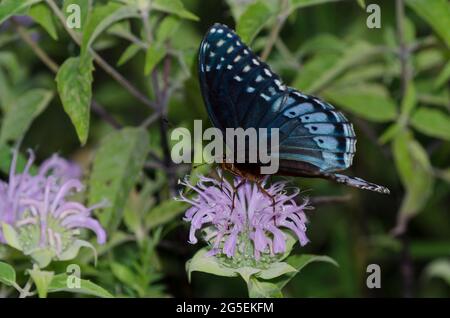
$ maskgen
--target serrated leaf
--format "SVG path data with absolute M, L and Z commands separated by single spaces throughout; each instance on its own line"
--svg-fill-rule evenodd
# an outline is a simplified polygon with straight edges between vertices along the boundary
M 151 229 L 161 225 L 165 224 L 173 219 L 177 216 L 185 211 L 187 207 L 187 204 L 183 202 L 170 199 L 159 204 L 153 208 L 148 212 L 146 217 L 145 222 L 147 229 Z
M 117 63 L 118 66 L 121 66 L 127 62 L 135 56 L 142 48 L 138 45 L 133 43 L 134 44 L 129 45 L 125 51 L 122 54 L 119 59 Z
M 48 289 L 54 276 L 54 272 L 47 271 L 43 271 L 36 267 L 28 271 L 36 286 L 38 293 L 39 298 L 45 298 L 47 297 Z
M 156 0 L 152 2 L 152 9 L 155 9 L 164 12 L 174 14 L 182 18 L 189 19 L 189 20 L 198 21 L 199 19 L 196 15 L 192 13 L 185 9 L 183 3 L 179 0 Z
M 362 84 L 346 87 L 331 87 L 323 92 L 323 94 L 330 102 L 334 103 L 343 109 L 351 112 L 360 117 L 377 122 L 384 122 L 394 120 L 397 116 L 397 112 L 395 102 L 393 101 L 385 87 L 377 84 Z
M 17 99 L 15 103 L 12 107 L 9 107 L 9 111 L 5 114 L 0 133 L 0 144 L 9 141 L 14 141 L 22 137 L 26 133 L 34 119 L 43 112 L 53 97 L 53 92 L 43 89 L 33 89 L 28 91 Z
M 54 16 L 50 8 L 46 4 L 42 3 L 38 3 L 30 8 L 28 13 L 33 19 L 36 22 L 43 27 L 54 40 L 57 40 L 58 38 Z
M 450 3 L 446 0 L 435 0 L 431 1 L 427 0 L 406 0 L 406 5 L 413 9 L 415 13 L 427 22 L 434 30 L 444 41 L 449 48 L 450 46 Z
M 80 288 L 69 288 L 68 280 L 71 278 L 65 274 L 59 274 L 54 276 L 48 288 L 48 293 L 59 292 L 63 291 L 68 292 L 82 294 L 90 295 L 105 298 L 112 298 L 115 297 L 108 292 L 108 291 L 92 282 L 84 279 L 80 279 Z
M 239 19 L 236 26 L 236 31 L 239 35 L 244 43 L 250 43 L 254 38 L 261 30 L 268 21 L 272 14 L 270 8 L 262 1 L 258 1 L 250 5 L 249 5 Z
M 13 267 L 10 265 L 4 262 L 0 262 L 0 283 L 2 283 L 8 286 L 13 286 L 16 281 L 16 273 Z
M 231 277 L 235 277 L 239 274 L 234 270 L 230 268 L 224 266 L 219 263 L 215 257 L 206 256 L 207 250 L 205 247 L 196 253 L 186 264 L 186 269 L 188 276 L 188 280 L 191 281 L 191 276 L 192 272 L 196 271 L 208 273 L 220 276 Z
M 93 62 L 91 58 L 83 61 L 78 57 L 71 57 L 65 61 L 58 71 L 56 78 L 58 91 L 65 111 L 71 120 L 75 128 L 80 141 L 83 146 L 86 142 L 89 134 L 90 109 L 92 94 L 92 84 L 93 78 L 92 74 L 93 68 Z
M 14 15 L 24 14 L 29 7 L 34 4 L 43 1 L 41 0 L 3 0 L 0 4 L 0 24 L 2 24 L 5 20 Z
M 139 17 L 138 11 L 135 6 L 126 6 L 113 2 L 107 3 L 107 5 L 96 7 L 90 15 L 86 26 L 83 31 L 83 36 L 81 48 L 81 56 L 84 57 L 87 53 L 92 44 L 95 40 L 100 34 L 114 23 L 123 19 L 131 18 L 135 17 L 135 18 Z
M 106 208 L 98 215 L 103 226 L 107 228 L 109 233 L 115 230 L 122 218 L 122 214 L 128 195 L 133 187 L 141 170 L 142 170 L 149 146 L 148 134 L 144 129 L 134 128 L 127 128 L 114 132 L 104 138 L 95 156 L 93 167 L 90 179 L 90 187 L 89 200 L 90 204 L 94 204 L 106 199 L 110 206 Z
M 423 107 L 416 110 L 411 118 L 411 125 L 418 131 L 429 136 L 446 140 L 450 140 L 450 116 L 442 111 L 435 109 Z
M 163 46 L 155 44 L 154 45 L 150 45 L 146 53 L 145 61 L 144 74 L 146 75 L 150 74 L 158 63 L 162 61 L 162 60 L 166 54 L 166 50 Z

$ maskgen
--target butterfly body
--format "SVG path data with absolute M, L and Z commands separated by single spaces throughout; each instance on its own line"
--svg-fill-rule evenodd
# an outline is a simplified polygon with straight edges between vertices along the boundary
M 367 189 L 383 193 L 388 193 L 387 189 L 357 178 L 340 175 L 334 172 L 346 169 L 351 166 L 356 149 L 356 137 L 352 125 L 343 114 L 328 103 L 316 97 L 305 94 L 284 84 L 277 74 L 245 45 L 237 35 L 225 25 L 216 24 L 209 29 L 200 46 L 199 55 L 199 71 L 200 85 L 209 116 L 214 126 L 225 132 L 226 128 L 260 129 L 265 127 L 269 132 L 275 128 L 279 133 L 279 169 L 277 174 L 282 175 L 325 178 L 360 188 Z M 259 172 L 260 163 L 237 163 L 232 165 L 227 164 L 223 165 L 226 170 L 251 180 L 260 180 L 264 177 Z

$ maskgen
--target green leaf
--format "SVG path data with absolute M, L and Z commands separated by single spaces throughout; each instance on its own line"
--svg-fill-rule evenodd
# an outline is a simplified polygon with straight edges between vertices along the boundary
M 284 296 L 283 295 L 280 288 L 275 284 L 274 283 L 261 281 L 254 277 L 251 277 L 249 282 L 247 285 L 250 299 L 251 298 L 281 298 Z
M 401 113 L 399 121 L 402 126 L 406 126 L 405 125 L 409 118 L 412 111 L 415 107 L 417 102 L 416 97 L 416 90 L 413 82 L 412 81 L 407 84 L 406 88 L 405 95 L 402 100 L 401 107 Z
M 2 262 L 0 262 L 0 282 L 8 286 L 11 286 L 15 284 L 16 280 L 16 273 L 13 267 L 10 265 L 6 263 Z
M 439 74 L 434 83 L 435 88 L 439 88 L 441 87 L 450 80 L 450 61 L 448 61 L 445 66 Z
M 135 17 L 136 19 L 139 15 L 136 7 L 132 6 L 126 6 L 112 2 L 111 2 L 106 5 L 97 7 L 95 8 L 89 17 L 87 24 L 83 31 L 83 36 L 81 48 L 81 56 L 84 58 L 92 44 L 99 35 L 110 26 L 114 23 L 123 19 Z
M 108 291 L 92 282 L 84 279 L 80 279 L 80 288 L 69 288 L 70 284 L 67 282 L 72 278 L 64 274 L 59 274 L 54 276 L 52 280 L 48 289 L 48 293 L 65 291 L 66 292 L 76 293 L 81 294 L 90 295 L 105 298 L 114 298 Z
M 54 272 L 46 271 L 42 271 L 38 268 L 35 266 L 33 269 L 28 271 L 36 286 L 38 293 L 39 298 L 46 298 L 47 296 L 48 290 L 52 280 L 54 276 Z
M 121 66 L 127 62 L 135 56 L 142 48 L 138 45 L 133 43 L 134 44 L 129 45 L 125 51 L 122 54 L 119 59 L 117 63 L 117 66 Z
M 404 128 L 404 127 L 397 122 L 395 122 L 388 127 L 378 139 L 381 144 L 385 144 L 389 142 L 393 139 L 394 139 L 397 134 L 401 132 Z
M 110 205 L 99 214 L 100 221 L 111 233 L 121 221 L 123 209 L 129 194 L 134 185 L 139 174 L 143 167 L 149 146 L 148 134 L 144 129 L 134 128 L 124 128 L 126 129 L 114 132 L 104 138 L 95 156 L 90 181 L 90 187 L 89 200 L 90 204 L 94 204 L 106 199 Z
M 110 265 L 112 273 L 113 273 L 115 277 L 125 284 L 132 287 L 133 288 L 138 291 L 142 289 L 139 284 L 139 278 L 135 275 L 131 269 L 124 265 L 116 262 L 112 262 Z
M 297 9 L 303 8 L 305 7 L 323 4 L 329 2 L 334 2 L 337 0 L 290 0 L 290 10 L 291 12 Z
M 196 271 L 208 273 L 220 276 L 231 277 L 235 277 L 239 274 L 234 270 L 230 268 L 226 267 L 219 263 L 215 257 L 210 257 L 205 255 L 208 249 L 204 248 L 198 251 L 186 264 L 186 269 L 188 276 L 189 283 L 191 280 L 191 276 L 192 272 Z
M 358 5 L 363 9 L 365 10 L 366 8 L 365 0 L 357 0 Z
M 39 267 L 40 268 L 44 268 L 48 266 L 54 258 L 56 254 L 55 251 L 49 248 L 41 248 L 39 249 L 33 250 L 30 254 L 30 255 L 33 260 Z
M 244 280 L 248 285 L 250 283 L 250 279 L 260 272 L 261 272 L 261 269 L 247 266 L 245 267 L 241 267 L 234 269 Z
M 397 116 L 396 106 L 385 87 L 377 84 L 362 83 L 362 84 L 345 87 L 331 87 L 323 92 L 325 97 L 332 102 L 340 106 L 342 109 L 350 111 L 356 115 L 369 120 L 377 122 L 383 122 L 390 121 L 396 118 Z
M 71 15 L 75 12 L 71 10 L 68 10 L 69 5 L 77 5 L 80 9 L 80 28 L 75 28 L 73 29 L 77 32 L 82 32 L 86 24 L 86 22 L 88 18 L 89 13 L 92 12 L 92 5 L 93 1 L 91 0 L 64 0 L 63 5 L 63 12 L 67 21 L 70 15 Z
M 187 204 L 183 202 L 171 199 L 163 202 L 159 204 L 153 208 L 148 212 L 146 217 L 145 222 L 147 229 L 151 229 L 156 227 L 167 223 L 186 210 Z
M 407 0 L 406 3 L 414 12 L 428 23 L 434 30 L 444 41 L 449 48 L 450 46 L 450 3 L 446 0 Z
M 28 8 L 32 5 L 41 1 L 43 0 L 41 0 L 3 0 L 0 4 L 0 24 L 2 24 L 5 20 L 14 15 L 17 15 L 24 14 Z
M 28 13 L 33 19 L 36 22 L 44 28 L 54 40 L 58 39 L 57 31 L 55 23 L 54 16 L 51 10 L 47 5 L 43 3 L 39 3 L 31 7 Z
M 93 62 L 91 58 L 83 61 L 78 57 L 72 57 L 67 59 L 60 68 L 56 76 L 57 87 L 65 111 L 70 118 L 75 128 L 82 146 L 86 143 L 89 133 L 90 107 L 92 95 L 92 84 L 93 78 L 92 74 L 93 68 Z
M 406 190 L 406 193 L 400 209 L 399 216 L 398 230 L 401 230 L 406 221 L 420 211 L 425 205 L 432 191 L 433 183 L 433 177 L 430 165 L 426 151 L 422 147 L 413 137 L 409 131 L 404 131 L 396 136 L 393 142 L 393 148 L 394 160 L 402 183 Z
M 156 39 L 157 43 L 163 43 L 168 40 L 172 38 L 176 33 L 179 28 L 181 23 L 180 19 L 174 16 L 169 15 L 163 19 L 158 28 L 156 31 Z
M 420 132 L 429 136 L 446 140 L 450 140 L 450 116 L 447 114 L 437 109 L 422 107 L 416 110 L 411 118 L 411 124 L 414 128 Z
M 297 269 L 285 262 L 275 262 L 277 263 L 272 263 L 268 268 L 263 270 L 257 275 L 259 278 L 267 280 L 275 278 L 291 272 L 297 272 Z
M 199 21 L 199 18 L 194 14 L 190 12 L 185 9 L 183 3 L 179 0 L 156 0 L 152 2 L 152 9 L 155 9 L 164 12 L 174 14 L 182 18 L 183 18 L 195 21 Z
M 432 262 L 426 267 L 425 272 L 426 277 L 430 279 L 433 278 L 439 278 L 443 280 L 450 286 L 450 260 L 448 259 L 437 259 Z
M 309 59 L 303 66 L 302 70 L 297 75 L 292 84 L 292 86 L 298 89 L 306 92 L 310 91 L 312 86 L 316 80 L 322 76 L 331 68 L 336 64 L 339 59 L 339 55 L 335 54 L 326 53 L 324 54 L 318 54 L 313 58 Z
M 152 45 L 147 49 L 145 61 L 144 74 L 147 75 L 151 73 L 156 65 L 163 59 L 166 54 L 166 49 L 162 46 L 155 44 L 157 45 Z
M 250 43 L 253 39 L 261 30 L 270 18 L 272 13 L 269 7 L 262 1 L 258 1 L 248 6 L 237 22 L 236 29 L 237 32 L 245 43 Z
M 359 65 L 370 60 L 375 56 L 380 53 L 379 49 L 368 43 L 361 41 L 347 47 L 340 55 L 332 54 L 321 54 L 316 56 L 311 60 L 307 62 L 307 64 L 311 63 L 311 66 L 305 65 L 305 69 L 312 69 L 314 72 L 309 71 L 307 79 L 304 79 L 303 70 L 299 74 L 297 78 L 294 82 L 293 86 L 312 94 L 320 91 L 326 87 L 333 80 L 344 72 L 352 67 Z
M 336 261 L 331 258 L 327 256 L 313 255 L 309 254 L 295 255 L 295 254 L 288 257 L 285 261 L 294 268 L 297 270 L 294 272 L 289 272 L 284 275 L 276 281 L 276 285 L 278 286 L 280 290 L 297 274 L 304 268 L 308 265 L 314 262 L 322 262 L 329 263 L 337 267 L 339 266 Z
M 51 91 L 42 89 L 33 89 L 28 91 L 17 99 L 15 103 L 5 115 L 0 132 L 0 143 L 12 140 L 14 141 L 22 137 L 26 133 L 34 119 L 45 109 L 53 97 L 53 93 Z
M 1 223 L 2 227 L 2 230 L 3 236 L 7 244 L 12 247 L 18 250 L 22 250 L 22 248 L 19 240 L 18 235 L 14 228 L 9 224 L 4 222 Z
M 97 253 L 95 248 L 90 242 L 83 240 L 77 240 L 71 244 L 70 247 L 58 256 L 58 260 L 71 260 L 76 258 L 81 248 L 84 247 L 88 248 L 93 252 L 94 258 L 94 263 L 96 263 L 97 257 Z

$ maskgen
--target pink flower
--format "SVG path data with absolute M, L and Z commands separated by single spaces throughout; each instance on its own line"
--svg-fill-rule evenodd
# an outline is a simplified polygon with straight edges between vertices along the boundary
M 192 206 L 186 211 L 184 220 L 191 223 L 189 241 L 192 245 L 198 242 L 196 235 L 199 230 L 203 230 L 205 239 L 212 247 L 210 254 L 223 254 L 230 258 L 234 257 L 237 253 L 243 255 L 251 252 L 256 260 L 263 254 L 272 256 L 286 251 L 287 232 L 291 230 L 302 246 L 308 243 L 308 239 L 306 235 L 306 225 L 307 221 L 304 210 L 308 208 L 306 201 L 299 205 L 293 200 L 300 194 L 298 189 L 289 195 L 286 191 L 284 182 L 278 182 L 268 186 L 265 182 L 261 183 L 265 193 L 255 184 L 247 180 L 236 191 L 233 210 L 233 197 L 234 189 L 242 180 L 239 176 L 234 179 L 234 187 L 226 179 L 218 180 L 206 177 L 201 177 L 197 185 L 192 185 L 186 180 L 180 183 L 195 191 L 196 195 L 191 199 L 180 193 L 180 200 L 188 203 Z M 275 200 L 275 207 L 272 206 L 272 196 Z
M 43 250 L 48 249 L 52 251 L 53 255 L 57 258 L 70 248 L 77 240 L 80 230 L 84 228 L 90 229 L 96 234 L 98 243 L 103 244 L 107 240 L 105 231 L 98 221 L 91 216 L 93 210 L 104 205 L 100 204 L 89 208 L 80 203 L 70 200 L 70 196 L 83 190 L 83 185 L 79 179 L 81 175 L 81 170 L 77 165 L 55 155 L 42 163 L 36 175 L 31 175 L 30 170 L 34 160 L 34 153 L 29 150 L 29 159 L 22 173 L 16 173 L 17 150 L 12 160 L 8 182 L 0 182 L 0 222 L 11 226 L 17 234 L 18 239 L 21 244 L 21 249 L 25 254 L 29 254 L 38 249 Z M 2 229 L 0 225 L 0 242 L 5 243 L 5 238 L 2 233 Z

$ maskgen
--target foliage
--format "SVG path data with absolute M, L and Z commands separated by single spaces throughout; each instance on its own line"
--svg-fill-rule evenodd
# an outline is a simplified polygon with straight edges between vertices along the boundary
M 381 28 L 370 29 L 366 25 L 366 1 L 296 0 L 265 1 L 261 0 L 127 0 L 105 1 L 68 0 L 1 0 L 0 6 L 0 178 L 6 182 L 13 149 L 20 144 L 19 167 L 23 167 L 25 148 L 35 149 L 39 161 L 58 151 L 83 166 L 88 195 L 76 199 L 93 204 L 105 199 L 110 204 L 96 215 L 108 232 L 108 242 L 101 247 L 88 238 L 97 251 L 98 261 L 89 249 L 81 250 L 76 260 L 53 262 L 44 270 L 9 247 L 0 245 L 0 290 L 14 297 L 65 295 L 75 297 L 242 296 L 253 296 L 324 297 L 399 296 L 412 293 L 416 296 L 449 297 L 450 195 L 450 4 L 444 0 L 374 0 L 381 7 Z M 390 187 L 391 196 L 383 196 L 347 188 L 327 182 L 301 178 L 288 179 L 317 202 L 315 212 L 309 214 L 311 243 L 305 248 L 294 247 L 294 253 L 269 269 L 254 271 L 223 268 L 187 242 L 188 230 L 181 217 L 187 205 L 172 199 L 180 189 L 176 182 L 190 173 L 193 179 L 202 168 L 173 164 L 170 159 L 170 131 L 177 126 L 193 128 L 193 119 L 202 119 L 205 127 L 208 122 L 197 81 L 196 53 L 203 34 L 215 22 L 226 23 L 254 48 L 289 85 L 307 93 L 322 97 L 343 111 L 354 125 L 359 140 L 354 166 L 348 172 Z M 366 288 L 366 266 L 372 263 L 381 264 L 383 282 L 381 291 Z M 71 28 L 65 23 L 71 14 L 67 9 L 73 3 L 81 7 L 80 28 Z M 401 290 L 408 277 L 403 276 L 399 267 L 405 266 L 405 256 L 414 272 L 413 290 Z M 67 282 L 75 276 L 66 270 L 74 262 L 81 268 L 81 286 L 68 289 Z M 316 261 L 340 264 L 338 268 L 325 265 L 305 266 Z M 340 198 L 329 205 L 321 197 L 332 194 Z M 229 277 L 243 276 L 246 286 Z M 213 273 L 223 277 L 212 277 L 198 271 Z

